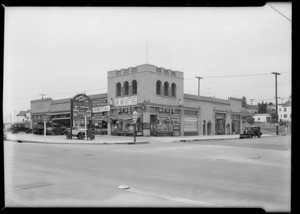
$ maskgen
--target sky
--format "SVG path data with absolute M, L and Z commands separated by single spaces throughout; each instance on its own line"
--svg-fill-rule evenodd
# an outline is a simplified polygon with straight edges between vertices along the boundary
M 4 122 L 9 122 L 11 114 L 13 123 L 18 119 L 14 115 L 21 111 L 30 110 L 30 101 L 44 97 L 50 97 L 54 99 L 70 98 L 79 93 L 93 94 L 102 93 L 107 93 L 107 71 L 131 67 L 147 63 L 160 67 L 184 72 L 184 93 L 198 95 L 198 81 L 195 76 L 203 77 L 200 82 L 200 95 L 225 99 L 229 97 L 241 98 L 245 96 L 250 105 L 250 98 L 254 104 L 264 102 L 275 102 L 275 77 L 271 72 L 279 72 L 278 79 L 278 89 L 279 103 L 287 101 L 291 93 L 291 3 L 273 2 L 261 7 L 153 7 L 5 7 L 4 58 L 3 101 L 3 114 Z

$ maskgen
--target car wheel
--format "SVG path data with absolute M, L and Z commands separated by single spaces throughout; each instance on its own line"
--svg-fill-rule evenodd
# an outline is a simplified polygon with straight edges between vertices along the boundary
M 55 131 L 51 131 L 51 135 L 56 135 Z
M 262 137 L 260 136 L 262 135 L 258 134 L 258 138 Z
M 83 138 L 83 134 L 81 133 L 78 134 L 78 139 L 82 140 Z

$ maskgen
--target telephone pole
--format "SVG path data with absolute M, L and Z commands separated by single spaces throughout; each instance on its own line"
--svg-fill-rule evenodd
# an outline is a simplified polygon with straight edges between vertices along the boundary
M 42 100 L 43 99 L 45 99 L 43 97 L 45 97 L 43 96 L 47 94 L 38 94 L 42 96 Z
M 277 76 L 281 74 L 280 73 L 274 72 L 271 73 L 275 75 L 275 94 L 276 110 L 276 135 L 279 135 L 278 124 L 278 103 L 277 88 Z
M 253 100 L 256 100 L 254 99 L 249 99 L 251 102 L 251 109 L 250 107 L 251 115 L 253 113 L 252 110 L 252 104 Z
M 198 79 L 198 96 L 200 96 L 200 79 L 203 79 L 203 77 L 197 76 L 194 77 Z

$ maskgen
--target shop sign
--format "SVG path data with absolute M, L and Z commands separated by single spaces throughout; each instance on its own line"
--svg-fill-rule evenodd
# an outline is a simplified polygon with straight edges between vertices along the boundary
M 175 109 L 170 107 L 164 107 L 160 106 L 158 109 L 159 112 L 162 113 L 169 113 L 174 114 L 175 113 Z
M 132 96 L 130 97 L 115 98 L 114 100 L 115 104 L 115 106 L 126 106 L 133 105 L 137 105 L 137 96 Z
M 172 117 L 173 123 L 173 125 L 180 125 L 180 117 Z
M 191 122 L 197 122 L 197 118 L 189 117 L 184 117 L 184 121 Z
M 183 122 L 184 128 L 183 126 L 184 130 L 185 131 L 197 131 L 197 118 L 189 117 L 184 117 L 184 122 L 183 120 L 184 124 Z
M 109 103 L 108 102 L 106 98 L 104 99 L 98 99 L 92 100 L 92 106 L 95 107 L 101 106 L 105 106 Z
M 106 106 L 95 107 L 92 109 L 93 113 L 104 112 L 110 111 L 110 106 L 108 105 Z
M 89 97 L 87 95 L 83 94 L 79 94 L 73 97 L 73 110 L 72 108 L 73 113 L 73 117 L 83 118 L 86 117 L 91 117 L 91 101 Z

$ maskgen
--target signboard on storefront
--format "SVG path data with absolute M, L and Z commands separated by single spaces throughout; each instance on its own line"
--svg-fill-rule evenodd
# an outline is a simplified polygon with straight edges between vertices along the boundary
M 115 98 L 114 101 L 115 102 L 114 105 L 117 106 L 124 106 L 137 105 L 137 96 L 130 96 L 132 97 L 127 97 Z
M 108 103 L 107 98 L 102 98 L 98 99 L 93 99 L 92 101 L 92 105 L 93 107 L 106 106 Z
M 104 112 L 110 111 L 110 106 L 108 105 L 106 106 L 94 107 L 92 110 L 93 113 Z
M 184 117 L 183 123 L 184 127 L 183 126 L 184 130 L 185 131 L 197 131 L 197 120 L 198 122 L 197 118 L 189 117 Z

